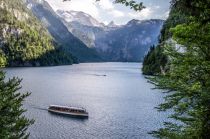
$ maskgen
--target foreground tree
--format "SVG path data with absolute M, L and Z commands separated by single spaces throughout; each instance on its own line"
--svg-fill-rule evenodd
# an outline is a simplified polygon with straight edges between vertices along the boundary
M 168 72 L 164 75 L 159 76 L 150 78 L 152 83 L 153 83 L 160 89 L 166 89 L 168 94 L 165 98 L 165 103 L 161 104 L 158 108 L 159 110 L 164 111 L 172 108 L 174 113 L 169 117 L 179 121 L 179 125 L 177 122 L 173 122 L 165 123 L 165 128 L 160 129 L 157 131 L 152 132 L 154 136 L 161 138 L 169 138 L 202 139 L 208 139 L 210 136 L 210 19 L 210 0 L 172 0 L 172 6 L 179 10 L 183 14 L 189 15 L 187 21 L 187 22 L 178 25 L 174 28 L 171 29 L 172 36 L 176 43 L 181 44 L 178 46 L 171 43 L 166 43 L 164 47 L 165 52 L 168 56 L 170 61 L 168 65 L 170 68 Z
M 30 120 L 26 118 L 23 114 L 26 111 L 22 108 L 22 104 L 25 98 L 31 94 L 27 93 L 23 94 L 18 91 L 22 88 L 20 86 L 21 80 L 17 78 L 9 79 L 9 81 L 5 81 L 5 75 L 1 70 L 0 73 L 0 138 L 3 139 L 18 139 L 27 138 L 29 135 L 26 130 L 27 130 L 28 126 L 32 124 L 34 120 Z

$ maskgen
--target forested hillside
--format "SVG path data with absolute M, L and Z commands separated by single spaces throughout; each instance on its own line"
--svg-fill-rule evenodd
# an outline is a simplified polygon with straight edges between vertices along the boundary
M 54 65 L 67 64 L 71 64 L 77 60 L 70 55 L 66 55 L 64 51 L 55 43 L 47 31 L 33 15 L 24 5 L 21 0 L 0 0 L 0 58 L 0 67 L 9 66 L 41 66 Z
M 151 46 L 149 51 L 145 57 L 144 58 L 143 62 L 143 66 L 142 70 L 143 74 L 148 75 L 156 75 L 160 73 L 165 71 L 166 69 L 167 58 L 165 54 L 163 52 L 163 47 L 162 49 L 161 45 L 157 45 L 159 46 L 154 47 L 156 46 Z
M 186 23 L 188 22 L 187 18 L 189 17 L 188 13 L 181 13 L 178 8 L 174 5 L 172 5 L 170 13 L 168 18 L 165 22 L 161 31 L 159 42 L 159 43 L 154 49 L 150 49 L 150 50 L 145 57 L 143 62 L 143 66 L 142 70 L 144 74 L 149 75 L 155 75 L 159 74 L 167 69 L 166 65 L 168 61 L 167 59 L 168 59 L 163 49 L 166 42 L 171 41 L 172 37 L 172 32 L 171 34 L 170 29 L 174 27 L 179 24 Z
M 169 118 L 171 118 L 175 121 L 166 122 L 164 123 L 165 127 L 151 133 L 156 137 L 160 138 L 179 139 L 208 139 L 210 135 L 210 63 L 210 0 L 172 0 L 171 2 L 172 10 L 168 19 L 164 26 L 159 46 L 151 49 L 151 50 L 145 58 L 143 72 L 150 75 L 159 74 L 158 76 L 150 76 L 149 79 L 158 89 L 165 90 L 166 95 L 165 98 L 165 102 L 156 107 L 161 111 L 165 111 L 170 110 L 172 113 Z M 160 63 L 162 57 L 161 55 L 167 56 L 167 60 Z M 156 64 L 155 68 L 151 67 Z M 159 49 L 163 49 L 160 52 Z M 159 68 L 162 70 L 157 70 Z

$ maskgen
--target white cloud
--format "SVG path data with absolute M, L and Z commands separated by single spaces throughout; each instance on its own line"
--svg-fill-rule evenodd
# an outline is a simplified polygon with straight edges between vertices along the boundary
M 137 13 L 129 12 L 131 13 L 128 13 L 129 16 L 133 18 L 137 18 L 138 17 Z
M 164 19 L 168 18 L 170 11 L 168 11 L 164 13 L 163 18 L 166 18 Z
M 153 12 L 151 8 L 146 8 L 142 10 L 139 14 L 140 17 L 144 17 L 145 18 L 151 15 Z
M 159 9 L 161 7 L 158 5 L 153 7 L 156 9 Z
M 113 2 L 112 2 L 109 0 L 100 0 L 102 1 L 98 2 L 98 4 L 101 8 L 105 10 L 109 10 L 114 9 L 114 7 Z
M 112 10 L 110 13 L 112 16 L 117 17 L 123 17 L 124 15 L 124 13 L 120 11 L 116 10 Z
M 97 3 L 101 9 L 103 9 L 105 13 L 107 13 L 113 17 L 123 17 L 124 15 L 125 14 L 121 11 L 117 10 L 115 6 L 113 5 L 113 1 L 111 0 L 101 0 L 101 1 Z
M 150 17 L 152 17 L 150 16 L 154 13 L 153 12 L 151 8 L 146 8 L 144 9 L 140 12 L 132 12 L 128 13 L 129 16 L 133 18 L 144 19 L 148 19 Z
M 101 22 L 109 22 L 113 20 L 114 21 L 119 24 L 124 24 L 130 20 L 133 19 L 143 20 L 148 19 L 156 19 L 154 18 L 162 19 L 166 19 L 168 16 L 168 12 L 170 4 L 169 3 L 170 0 L 159 0 L 157 3 L 157 0 L 142 0 L 147 8 L 144 9 L 140 12 L 136 12 L 123 5 L 119 4 L 114 4 L 113 1 L 115 0 L 101 0 L 100 2 L 96 2 L 96 0 L 74 0 L 63 2 L 63 0 L 45 0 L 50 3 L 54 10 L 58 10 L 59 9 L 69 11 L 73 10 L 76 11 L 82 11 L 88 14 L 89 14 Z

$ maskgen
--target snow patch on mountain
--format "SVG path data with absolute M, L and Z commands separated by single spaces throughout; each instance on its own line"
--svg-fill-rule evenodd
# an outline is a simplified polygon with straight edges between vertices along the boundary
M 83 25 L 95 27 L 102 27 L 106 26 L 104 24 L 99 22 L 95 19 L 92 16 L 80 11 L 67 11 L 59 10 L 55 12 L 63 19 L 67 22 L 70 23 L 70 22 L 74 22 L 74 21 L 78 22 Z

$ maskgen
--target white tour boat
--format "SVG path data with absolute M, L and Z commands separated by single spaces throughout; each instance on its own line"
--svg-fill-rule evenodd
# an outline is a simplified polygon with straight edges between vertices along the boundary
M 84 108 L 78 107 L 72 107 L 64 106 L 54 105 L 50 105 L 48 109 L 48 111 L 54 113 L 58 114 L 62 114 L 71 116 L 80 117 L 88 117 L 88 113 Z

